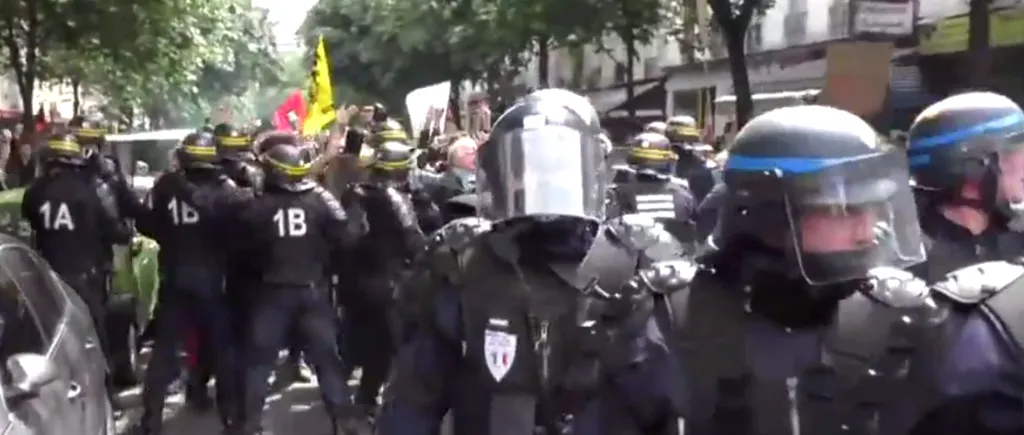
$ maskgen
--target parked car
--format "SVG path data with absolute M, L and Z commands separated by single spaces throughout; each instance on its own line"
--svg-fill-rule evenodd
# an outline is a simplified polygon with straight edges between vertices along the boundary
M 115 430 L 113 412 L 105 382 L 107 363 L 86 305 L 70 287 L 28 246 L 13 236 L 0 235 L 0 360 L 3 364 L 0 371 L 0 433 L 10 435 L 69 434 L 112 435 Z

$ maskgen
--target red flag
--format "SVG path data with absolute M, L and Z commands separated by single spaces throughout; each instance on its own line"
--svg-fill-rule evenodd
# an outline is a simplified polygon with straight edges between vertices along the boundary
M 285 101 L 281 104 L 275 112 L 273 119 L 275 128 L 279 130 L 292 131 L 296 130 L 288 116 L 292 112 L 298 119 L 297 125 L 301 125 L 306 117 L 306 104 L 304 100 L 302 91 L 296 90 L 287 97 Z

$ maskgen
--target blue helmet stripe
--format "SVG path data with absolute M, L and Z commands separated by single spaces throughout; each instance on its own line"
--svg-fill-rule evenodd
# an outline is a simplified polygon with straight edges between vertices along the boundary
M 1011 128 L 1024 126 L 1024 114 L 1020 113 L 1015 113 L 990 121 L 969 127 L 938 134 L 922 138 L 914 139 L 909 142 L 908 150 L 912 152 L 927 148 L 939 147 L 956 144 L 976 136 L 996 133 Z
M 875 156 L 875 154 L 841 158 L 782 157 L 755 157 L 731 154 L 727 158 L 725 170 L 748 171 L 769 171 L 780 170 L 785 173 L 798 174 L 816 172 L 831 167 L 858 160 Z

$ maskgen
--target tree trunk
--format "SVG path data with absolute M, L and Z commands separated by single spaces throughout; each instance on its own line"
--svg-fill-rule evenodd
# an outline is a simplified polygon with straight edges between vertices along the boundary
M 748 73 L 744 50 L 746 26 L 738 26 L 734 24 L 724 29 L 730 70 L 733 83 L 733 89 L 736 100 L 736 129 L 742 128 L 753 116 L 754 110 Z
M 970 86 L 978 88 L 987 88 L 990 81 L 990 75 L 992 71 L 992 56 L 990 44 L 990 16 L 989 7 L 992 0 L 969 0 L 970 9 L 968 16 L 969 23 L 968 38 L 968 82 Z
M 79 116 L 81 109 L 81 81 L 76 78 L 71 80 L 71 84 L 73 96 L 73 108 L 72 117 Z
M 35 66 L 37 57 L 38 43 L 37 36 L 39 29 L 39 18 L 37 14 L 37 2 L 26 2 L 24 10 L 27 20 L 24 37 L 25 45 L 23 51 L 18 39 L 19 17 L 11 10 L 5 11 L 11 14 L 4 18 L 3 41 L 7 49 L 10 66 L 15 76 L 22 105 L 22 114 L 21 121 L 25 132 L 33 132 L 35 128 L 35 122 L 33 109 L 33 93 L 36 76 Z
M 636 117 L 636 109 L 633 100 L 635 96 L 634 74 L 635 64 L 637 56 L 636 43 L 633 29 L 629 28 L 624 32 L 626 36 L 625 40 L 626 54 L 626 98 L 625 103 L 627 106 L 627 112 L 630 119 Z
M 548 44 L 549 40 L 546 35 L 542 35 L 537 38 L 538 46 L 538 55 L 537 59 L 538 65 L 538 81 L 540 89 L 549 87 L 549 48 Z

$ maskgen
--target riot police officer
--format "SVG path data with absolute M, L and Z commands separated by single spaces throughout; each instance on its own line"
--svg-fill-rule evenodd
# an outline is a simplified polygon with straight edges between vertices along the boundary
M 677 115 L 668 119 L 665 135 L 672 145 L 678 157 L 675 169 L 675 175 L 680 178 L 686 180 L 697 201 L 701 201 L 710 191 L 716 182 L 717 165 L 707 157 L 712 150 L 711 146 L 700 141 L 700 132 L 693 117 L 686 115 Z
M 836 434 L 1014 433 L 1021 428 L 1020 407 L 1010 415 L 1010 429 L 986 427 L 981 411 L 996 411 L 1005 394 L 1021 398 L 1020 389 L 999 378 L 1008 374 L 1001 337 L 987 320 L 966 309 L 990 295 L 977 290 L 992 283 L 976 275 L 955 277 L 934 292 L 903 268 L 925 259 L 904 152 L 888 148 L 869 125 L 854 114 L 822 105 L 780 108 L 756 117 L 738 133 L 724 168 L 725 188 L 711 250 L 695 264 L 682 260 L 657 264 L 640 274 L 637 281 L 666 296 L 677 349 L 685 357 L 689 401 L 686 434 L 756 433 L 761 434 Z M 1008 275 L 997 267 L 986 276 L 1004 282 Z
M 1020 139 L 1024 131 L 1024 113 L 1018 105 L 1004 96 L 987 92 L 971 92 L 950 97 L 927 108 L 917 118 L 910 129 L 907 152 L 918 201 L 923 230 L 928 240 L 928 261 L 911 270 L 930 283 L 940 280 L 949 272 L 972 264 L 993 260 L 1007 260 L 1020 257 L 1024 252 L 1024 236 L 1018 232 L 1024 230 L 1024 142 Z
M 683 243 L 692 243 L 696 240 L 693 228 L 689 220 L 695 207 L 693 196 L 685 182 L 671 175 L 677 158 L 667 138 L 657 133 L 642 133 L 630 139 L 627 143 L 627 167 L 616 167 L 614 185 L 610 193 L 610 214 L 617 215 L 634 213 L 649 217 L 663 223 L 669 231 Z
M 369 146 L 374 148 L 386 142 L 393 142 L 408 143 L 409 137 L 401 123 L 393 119 L 386 119 L 375 123 L 372 127 L 370 136 L 367 142 Z
M 651 294 L 621 286 L 636 269 L 638 258 L 648 248 L 672 240 L 651 220 L 640 217 L 603 224 L 605 170 L 595 110 L 582 97 L 563 90 L 544 90 L 529 96 L 503 114 L 480 149 L 478 194 L 486 199 L 482 214 L 495 221 L 491 228 L 465 240 L 457 237 L 441 243 L 457 243 L 456 252 L 473 252 L 453 265 L 458 279 L 433 282 L 424 320 L 398 352 L 394 375 L 386 393 L 382 414 L 377 420 L 378 434 L 434 434 L 446 408 L 451 408 L 455 435 L 533 434 L 538 426 L 548 435 L 568 430 L 577 435 L 604 433 L 664 433 L 677 422 L 671 387 L 676 373 L 671 355 L 647 333 L 657 333 L 651 318 Z M 614 386 L 601 380 L 615 378 Z M 451 236 L 444 230 L 437 237 Z
M 345 278 L 353 284 L 351 288 L 342 288 L 338 298 L 345 306 L 343 334 L 343 353 L 350 364 L 347 368 L 349 373 L 357 365 L 364 368 L 355 401 L 369 410 L 375 409 L 380 388 L 388 374 L 395 340 L 393 334 L 395 285 L 409 262 L 422 248 L 425 242 L 411 198 L 402 190 L 411 170 L 412 149 L 403 143 L 384 142 L 376 147 L 374 158 L 368 165 L 368 182 L 357 184 L 342 196 L 342 202 L 349 211 L 359 209 L 358 213 L 366 216 L 368 230 L 351 252 Z
M 86 168 L 82 147 L 74 135 L 60 134 L 49 137 L 41 153 L 42 173 L 27 189 L 21 204 L 21 217 L 30 224 L 33 234 L 33 246 L 49 264 L 79 295 L 88 307 L 105 352 L 109 354 L 105 325 L 109 287 L 107 282 L 110 265 L 110 254 L 113 244 L 129 244 L 131 230 L 119 217 L 116 196 L 111 186 L 94 177 L 92 172 Z
M 351 430 L 364 416 L 351 404 L 338 356 L 336 319 L 328 291 L 327 272 L 331 253 L 348 249 L 362 235 L 364 216 L 350 217 L 332 195 L 309 178 L 309 161 L 304 159 L 297 136 L 285 133 L 274 133 L 263 139 L 268 151 L 259 157 L 265 176 L 264 191 L 241 212 L 238 225 L 246 237 L 234 243 L 240 248 L 239 257 L 252 262 L 251 268 L 260 287 L 254 288 L 249 317 L 247 361 L 254 365 L 247 373 L 245 389 L 246 401 L 242 434 L 258 433 L 267 392 L 267 379 L 278 352 L 291 332 L 300 335 L 306 356 L 316 371 L 327 410 L 337 429 Z
M 262 177 L 259 169 L 255 164 L 255 158 L 252 146 L 252 138 L 240 130 L 229 124 L 218 124 L 214 129 L 214 133 L 220 165 L 228 176 L 240 187 L 249 187 L 259 189 Z
M 237 418 L 237 403 L 231 403 L 235 389 L 233 340 L 227 316 L 229 311 L 224 294 L 223 284 L 229 253 L 225 248 L 230 241 L 217 235 L 225 234 L 229 224 L 230 212 L 248 199 L 216 165 L 217 152 L 213 137 L 205 133 L 192 133 L 186 137 L 175 153 L 181 169 L 159 177 L 151 192 L 152 209 L 147 217 L 140 219 L 139 230 L 160 244 L 161 286 L 158 298 L 153 350 L 143 388 L 143 417 L 141 425 L 145 434 L 160 434 L 164 403 L 168 385 L 176 378 L 180 368 L 178 351 L 189 331 L 197 330 L 204 346 L 199 355 L 210 360 L 217 377 L 217 404 L 222 423 L 228 428 Z M 200 387 L 205 397 L 205 384 Z
M 113 246 L 130 243 L 131 229 L 121 218 L 117 193 L 111 185 L 96 177 L 83 156 L 83 148 L 74 135 L 53 135 L 47 142 L 40 154 L 41 173 L 27 188 L 21 203 L 21 215 L 33 230 L 33 246 L 59 275 L 78 293 L 88 308 L 107 361 L 116 363 L 119 349 L 112 347 L 108 337 L 110 274 L 113 264 Z M 104 379 L 110 402 L 116 409 L 122 406 L 116 396 L 116 386 L 126 384 L 123 380 L 134 380 L 134 373 L 120 370 L 120 365 L 114 365 L 114 371 Z

